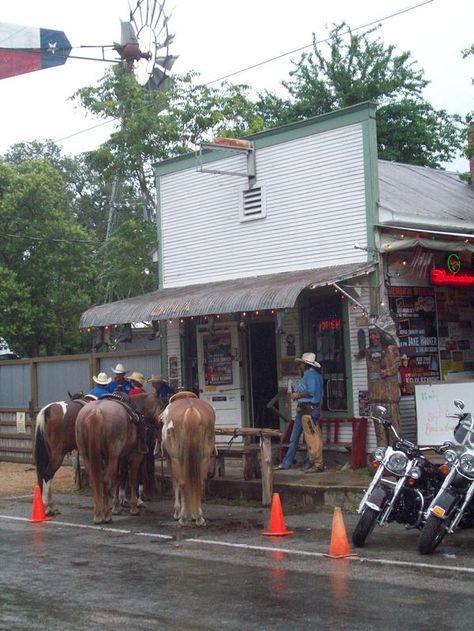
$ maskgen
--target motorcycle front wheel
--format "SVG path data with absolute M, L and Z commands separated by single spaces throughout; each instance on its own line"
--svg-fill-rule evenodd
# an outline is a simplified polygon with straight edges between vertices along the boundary
M 363 547 L 368 536 L 372 531 L 376 523 L 379 512 L 369 507 L 365 507 L 354 530 L 352 537 L 353 544 L 357 547 Z
M 433 514 L 430 514 L 420 534 L 418 542 L 418 551 L 422 554 L 429 554 L 433 552 L 443 539 L 447 531 L 444 521 Z

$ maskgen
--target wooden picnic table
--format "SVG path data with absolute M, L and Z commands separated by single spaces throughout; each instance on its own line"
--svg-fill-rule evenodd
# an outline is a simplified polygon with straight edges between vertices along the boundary
M 270 506 L 273 492 L 273 469 L 271 437 L 281 437 L 281 431 L 265 428 L 232 428 L 216 426 L 215 431 L 216 435 L 229 436 L 231 441 L 233 437 L 244 437 L 243 445 L 220 445 L 216 445 L 217 450 L 216 461 L 219 475 L 224 475 L 225 469 L 224 461 L 226 457 L 242 457 L 244 466 L 244 479 L 252 479 L 252 477 L 259 477 L 260 472 L 262 483 L 262 506 Z M 244 441 L 252 437 L 259 437 L 259 446 Z M 258 463 L 258 453 L 260 453 L 260 463 Z

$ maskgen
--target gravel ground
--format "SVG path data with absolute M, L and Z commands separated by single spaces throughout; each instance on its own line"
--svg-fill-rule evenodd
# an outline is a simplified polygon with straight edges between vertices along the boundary
M 35 467 L 33 465 L 5 462 L 0 462 L 0 497 L 9 496 L 13 494 L 25 494 L 31 491 L 32 493 L 37 482 Z M 54 477 L 53 486 L 53 491 L 64 492 L 72 492 L 74 488 L 73 472 L 72 467 L 61 467 Z

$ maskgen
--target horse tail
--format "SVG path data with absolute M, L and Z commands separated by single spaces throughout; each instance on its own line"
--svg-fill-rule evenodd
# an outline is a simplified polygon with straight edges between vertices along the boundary
M 182 447 L 182 452 L 180 458 L 183 465 L 184 489 L 183 489 L 186 505 L 189 511 L 193 515 L 197 515 L 201 505 L 202 493 L 202 477 L 201 473 L 202 461 L 204 454 L 203 428 L 201 424 L 201 412 L 195 407 L 189 407 L 184 413 L 182 429 L 183 435 L 179 443 Z
M 93 480 L 100 481 L 102 472 L 101 441 L 101 434 L 103 423 L 103 415 L 100 408 L 93 408 L 87 415 L 85 419 L 84 446 L 89 464 L 91 484 Z
M 46 424 L 49 417 L 50 409 L 52 404 L 49 404 L 41 409 L 38 413 L 36 419 L 35 437 L 33 455 L 36 469 L 38 485 L 42 488 L 43 486 L 43 481 L 47 482 L 53 478 L 51 458 L 49 446 L 45 434 Z

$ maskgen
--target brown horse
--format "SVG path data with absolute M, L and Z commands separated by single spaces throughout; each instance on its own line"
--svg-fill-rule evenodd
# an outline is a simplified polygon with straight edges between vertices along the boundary
M 170 466 L 175 496 L 174 513 L 174 518 L 179 520 L 179 525 L 186 525 L 189 519 L 194 519 L 197 526 L 204 526 L 205 522 L 202 511 L 202 498 L 204 481 L 208 474 L 211 457 L 215 451 L 215 413 L 213 407 L 205 401 L 198 399 L 194 393 L 188 392 L 181 392 L 172 396 L 169 404 L 162 415 L 163 427 L 162 448 Z
M 95 524 L 112 522 L 112 510 L 110 504 L 110 493 L 114 488 L 114 500 L 113 507 L 115 512 L 120 512 L 118 475 L 120 459 L 127 461 L 130 487 L 130 515 L 139 515 L 137 492 L 137 482 L 138 470 L 143 457 L 138 451 L 137 425 L 133 422 L 132 415 L 127 408 L 118 401 L 106 398 L 96 400 L 78 412 L 76 423 L 76 438 L 78 449 L 91 482 L 94 502 L 94 515 L 93 520 Z
M 63 401 L 54 402 L 47 405 L 40 410 L 36 418 L 36 423 L 34 447 L 34 458 L 38 483 L 42 490 L 43 499 L 46 515 L 57 515 L 60 511 L 53 501 L 52 490 L 52 479 L 64 460 L 65 455 L 77 449 L 75 433 L 75 424 L 78 413 L 87 402 L 92 400 L 80 394 L 70 395 L 72 400 L 67 402 Z

